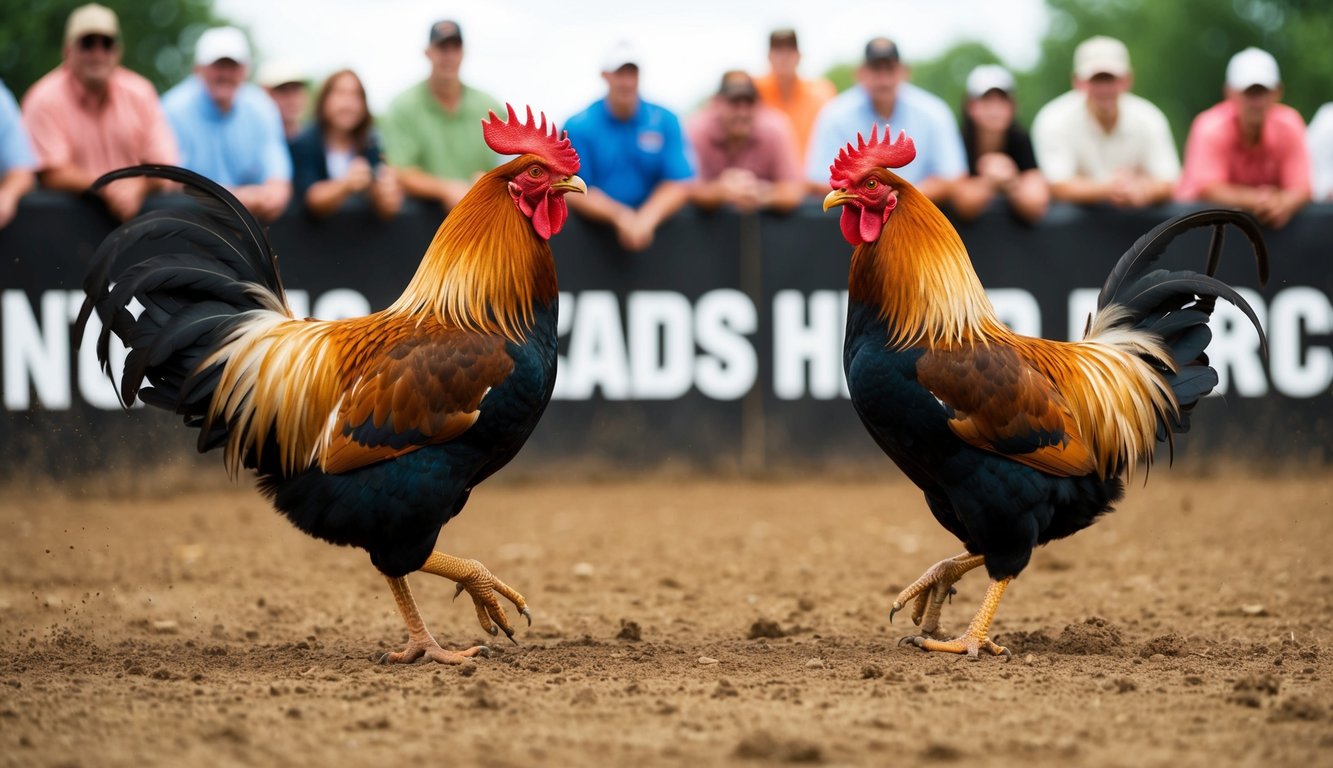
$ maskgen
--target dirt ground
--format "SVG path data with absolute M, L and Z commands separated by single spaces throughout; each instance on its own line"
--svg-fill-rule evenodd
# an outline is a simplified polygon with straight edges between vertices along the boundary
M 1113 514 L 1075 537 L 1040 551 L 1006 595 L 991 635 L 1015 654 L 973 662 L 896 645 L 912 626 L 905 614 L 887 622 L 893 594 L 931 564 L 960 550 L 905 480 L 733 482 L 678 479 L 615 483 L 491 483 L 474 493 L 469 508 L 443 531 L 441 550 L 481 560 L 527 596 L 536 616 L 514 647 L 483 635 L 466 597 L 451 605 L 452 583 L 419 574 L 412 581 L 429 627 L 448 648 L 491 640 L 497 654 L 460 667 L 378 665 L 372 661 L 407 637 L 385 583 L 361 551 L 325 545 L 296 532 L 249 488 L 107 500 L 89 491 L 50 493 L 8 488 L 0 501 L 0 766 L 404 765 L 413 758 L 445 765 L 686 765 L 957 763 L 1108 766 L 1333 765 L 1333 562 L 1333 477 L 1197 477 L 1160 469 Z M 974 611 L 986 583 L 978 571 L 963 580 L 943 625 L 961 631 Z

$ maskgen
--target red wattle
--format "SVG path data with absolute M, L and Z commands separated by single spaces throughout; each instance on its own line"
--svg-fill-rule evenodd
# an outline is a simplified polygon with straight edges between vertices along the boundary
M 861 211 L 860 207 L 850 204 L 844 204 L 840 217 L 840 227 L 843 235 L 847 242 L 853 246 L 860 245 L 863 241 L 860 235 L 860 225 Z

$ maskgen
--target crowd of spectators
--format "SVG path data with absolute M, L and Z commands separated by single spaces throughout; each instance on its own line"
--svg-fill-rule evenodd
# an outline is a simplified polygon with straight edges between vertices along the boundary
M 876 125 L 882 133 L 906 131 L 916 143 L 917 158 L 896 172 L 931 199 L 967 220 L 1002 202 L 1020 220 L 1035 224 L 1053 201 L 1138 208 L 1170 201 L 1202 201 L 1251 211 L 1266 227 L 1283 227 L 1308 201 L 1333 199 L 1333 102 L 1322 107 L 1307 128 L 1298 112 L 1283 103 L 1279 64 L 1269 53 L 1252 47 L 1235 54 L 1226 68 L 1221 102 L 1197 115 L 1189 129 L 1182 166 L 1168 120 L 1156 106 L 1133 92 L 1134 74 L 1127 48 L 1120 40 L 1098 35 L 1077 45 L 1071 67 L 1071 89 L 1039 108 L 1029 133 L 1016 121 L 1018 94 L 1014 75 L 997 64 L 978 66 L 967 75 L 960 113 L 914 82 L 894 40 L 876 36 L 867 42 L 851 88 L 838 95 L 829 80 L 802 78 L 796 30 L 778 29 L 769 34 L 768 73 L 727 71 L 709 101 L 686 119 L 640 95 L 641 58 L 629 42 L 616 43 L 600 67 L 607 93 L 563 123 L 582 161 L 589 194 L 568 200 L 576 212 L 608 227 L 625 250 L 644 250 L 661 224 L 683 206 L 786 211 L 827 190 L 829 164 L 843 146 Z M 105 171 L 140 163 L 180 164 L 226 186 L 261 219 L 270 221 L 296 205 L 315 218 L 332 214 L 353 197 L 364 196 L 380 217 L 392 218 L 408 195 L 452 209 L 478 177 L 502 160 L 485 145 L 477 125 L 492 111 L 503 114 L 503 102 L 459 79 L 464 50 L 461 26 L 446 19 L 430 26 L 424 53 L 430 67 L 426 78 L 396 96 L 378 122 L 373 118 L 361 78 L 343 69 L 316 84 L 298 61 L 272 59 L 250 80 L 252 57 L 246 35 L 234 27 L 210 27 L 196 41 L 191 75 L 159 97 L 148 80 L 119 64 L 125 42 L 114 10 L 92 3 L 74 10 L 67 19 L 60 65 L 29 88 L 20 105 L 0 81 L 0 228 L 15 217 L 20 197 L 35 186 L 83 194 Z M 135 215 L 160 182 L 129 178 L 96 190 L 109 212 L 121 221 Z

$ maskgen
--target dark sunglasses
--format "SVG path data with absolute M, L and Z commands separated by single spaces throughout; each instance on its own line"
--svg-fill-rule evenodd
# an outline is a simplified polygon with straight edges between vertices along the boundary
M 110 36 L 99 34 L 88 34 L 79 38 L 78 43 L 80 49 L 84 51 L 90 51 L 96 48 L 100 48 L 107 51 L 112 50 L 116 47 L 117 42 L 115 38 Z

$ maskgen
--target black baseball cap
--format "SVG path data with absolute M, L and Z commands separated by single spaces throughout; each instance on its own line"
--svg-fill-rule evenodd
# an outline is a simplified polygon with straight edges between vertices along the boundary
M 884 37 L 878 37 L 867 42 L 865 50 L 865 64 L 872 64 L 883 63 L 896 64 L 900 61 L 899 49 L 892 40 Z
M 461 45 L 462 41 L 461 29 L 457 23 L 451 20 L 443 20 L 435 22 L 431 27 L 429 37 L 429 44 L 432 45 L 445 42 L 455 42 Z

